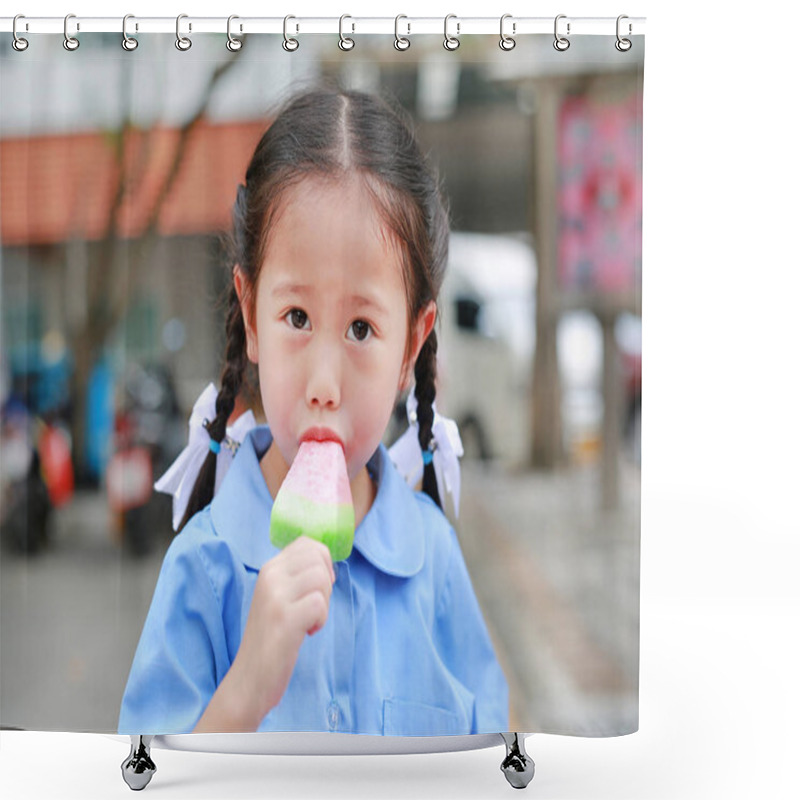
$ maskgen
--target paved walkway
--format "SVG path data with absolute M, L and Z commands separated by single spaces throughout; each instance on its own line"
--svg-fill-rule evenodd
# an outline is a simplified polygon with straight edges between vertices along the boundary
M 552 473 L 510 472 L 472 462 L 463 463 L 462 509 L 457 529 L 477 593 L 509 681 L 511 697 L 511 726 L 529 731 L 608 733 L 630 729 L 636 725 L 638 666 L 640 475 L 637 467 L 622 463 L 620 508 L 612 512 L 600 511 L 599 472 L 589 465 Z
M 142 626 L 148 609 L 167 542 L 157 541 L 150 556 L 136 559 L 119 546 L 110 532 L 111 520 L 103 493 L 79 491 L 69 505 L 54 515 L 55 525 L 48 548 L 36 556 L 28 558 L 5 551 L 0 558 L 0 722 L 4 725 L 42 730 L 116 732 L 119 705 Z

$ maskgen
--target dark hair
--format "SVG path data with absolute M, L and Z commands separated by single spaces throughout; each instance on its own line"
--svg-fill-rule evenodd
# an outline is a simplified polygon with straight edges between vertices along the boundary
M 259 142 L 246 172 L 245 185 L 239 187 L 233 213 L 231 268 L 238 263 L 251 293 L 256 285 L 283 193 L 309 176 L 360 179 L 371 194 L 381 218 L 400 243 L 409 323 L 405 357 L 410 357 L 412 325 L 423 308 L 438 297 L 446 267 L 449 229 L 448 212 L 436 173 L 421 152 L 413 134 L 410 118 L 402 108 L 369 94 L 333 88 L 317 88 L 294 97 L 276 117 Z M 221 443 L 248 365 L 243 314 L 231 277 L 228 291 L 225 360 L 215 418 L 206 425 L 211 438 Z M 436 373 L 437 336 L 434 328 L 423 345 L 414 367 L 420 446 L 424 452 L 431 446 Z M 215 481 L 216 454 L 209 451 L 194 487 L 179 531 L 196 512 L 212 501 Z M 423 490 L 441 507 L 432 463 L 424 467 Z M 252 313 L 252 302 L 245 297 L 245 313 Z

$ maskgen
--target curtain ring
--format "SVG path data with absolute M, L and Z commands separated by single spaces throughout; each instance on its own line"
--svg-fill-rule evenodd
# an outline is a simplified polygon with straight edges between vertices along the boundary
M 294 52 L 299 46 L 299 40 L 288 36 L 287 29 L 289 19 L 296 19 L 296 16 L 288 15 L 284 17 L 283 34 L 284 40 L 282 44 L 283 48 L 288 52 Z M 299 24 L 296 29 L 299 30 Z
M 227 38 L 226 47 L 231 52 L 237 52 L 242 48 L 243 44 L 242 40 L 232 36 L 231 29 L 231 20 L 240 18 L 236 15 L 232 15 L 228 17 L 227 26 Z
M 13 18 L 12 31 L 13 35 L 12 46 L 17 52 L 22 52 L 28 48 L 29 44 L 28 40 L 19 36 L 17 32 L 17 20 L 26 18 L 24 15 L 18 14 Z
M 502 50 L 507 51 L 514 49 L 516 42 L 514 38 L 504 33 L 504 23 L 507 18 L 512 18 L 512 14 L 505 14 L 501 17 L 500 24 L 500 37 L 499 46 Z M 512 33 L 516 34 L 516 24 L 515 21 L 512 25 Z
M 131 14 L 127 14 L 123 17 L 122 30 L 122 37 L 121 45 L 124 50 L 131 52 L 135 50 L 138 46 L 138 39 L 128 36 L 127 31 L 127 20 L 129 19 L 136 18 Z M 138 31 L 138 24 L 137 29 Z
M 449 20 L 454 18 L 457 19 L 457 15 L 453 14 L 449 14 L 445 17 L 444 26 L 444 35 L 445 37 L 443 43 L 444 48 L 449 51 L 455 51 L 460 45 L 460 40 L 456 37 L 450 36 L 448 32 L 448 24 Z M 456 22 L 456 33 L 460 33 L 460 23 Z
M 186 51 L 191 48 L 192 42 L 190 38 L 182 36 L 180 32 L 180 23 L 181 19 L 188 18 L 188 14 L 179 14 L 176 20 L 176 36 L 175 47 L 181 51 Z M 191 23 L 188 28 L 191 32 Z
M 352 50 L 355 44 L 354 39 L 343 36 L 343 23 L 345 19 L 352 19 L 351 15 L 345 14 L 340 17 L 339 26 L 339 34 L 340 38 L 338 44 L 341 50 L 346 51 Z M 354 32 L 355 28 L 353 23 L 352 29 Z
M 616 27 L 616 39 L 615 46 L 618 51 L 622 52 L 626 52 L 631 49 L 632 43 L 630 39 L 622 38 L 620 34 L 620 22 L 624 19 L 629 19 L 627 15 L 621 15 L 617 18 Z M 628 23 L 628 34 L 630 35 L 632 31 L 632 27 L 630 23 Z
M 569 39 L 559 34 L 558 27 L 559 20 L 568 18 L 564 14 L 560 14 L 555 17 L 554 32 L 555 39 L 553 45 L 556 50 L 560 52 L 566 51 L 570 45 Z M 568 21 L 567 26 L 567 35 L 570 35 L 570 24 Z
M 394 47 L 399 51 L 406 51 L 410 46 L 410 39 L 399 36 L 399 19 L 407 19 L 406 15 L 402 14 L 395 17 L 395 36 Z M 407 23 L 408 32 L 410 35 L 410 23 Z
M 77 50 L 80 44 L 78 39 L 69 35 L 68 30 L 68 22 L 70 18 L 75 18 L 76 14 L 66 14 L 64 22 L 64 42 L 62 43 L 64 48 L 69 51 L 73 51 Z M 79 24 L 76 29 L 79 30 Z

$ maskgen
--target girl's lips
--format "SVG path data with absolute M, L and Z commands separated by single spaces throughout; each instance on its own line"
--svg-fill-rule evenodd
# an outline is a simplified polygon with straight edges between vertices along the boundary
M 338 435 L 330 429 L 322 427 L 312 427 L 303 433 L 300 439 L 300 443 L 307 441 L 334 441 L 341 445 L 344 449 L 343 443 Z

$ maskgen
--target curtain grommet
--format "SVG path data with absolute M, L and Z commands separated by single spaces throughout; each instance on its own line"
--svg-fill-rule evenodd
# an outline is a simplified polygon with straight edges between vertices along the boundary
M 244 42 L 240 39 L 233 36 L 231 30 L 231 21 L 240 18 L 236 15 L 229 15 L 227 23 L 227 37 L 226 48 L 231 52 L 237 52 L 241 50 Z
M 504 24 L 506 19 L 512 18 L 512 14 L 505 14 L 501 17 L 500 24 L 500 36 L 499 47 L 506 52 L 513 50 L 516 45 L 516 40 L 511 36 L 504 32 Z M 512 34 L 516 34 L 516 23 L 512 21 Z
M 460 45 L 460 39 L 457 37 L 460 32 L 460 22 L 458 22 L 457 15 L 453 14 L 449 14 L 445 17 L 444 24 L 444 36 L 443 47 L 450 52 L 457 50 Z M 450 19 L 456 19 L 456 36 L 451 36 L 448 31 L 448 24 Z
M 20 37 L 17 31 L 17 21 L 20 19 L 25 19 L 25 15 L 18 14 L 13 18 L 12 29 L 12 36 L 13 34 L 12 45 L 13 49 L 18 52 L 23 52 L 28 48 L 29 44 L 28 40 L 22 37 Z
M 617 18 L 616 25 L 616 37 L 615 48 L 620 52 L 626 52 L 630 50 L 632 46 L 631 40 L 627 38 L 623 38 L 620 33 L 620 24 L 623 19 L 629 19 L 628 15 L 621 15 Z M 632 31 L 632 27 L 630 23 L 628 23 L 628 35 L 631 35 Z
M 192 45 L 191 39 L 180 34 L 180 23 L 181 19 L 188 18 L 188 14 L 179 14 L 176 20 L 176 38 L 175 45 L 178 50 L 184 52 L 190 49 Z M 189 25 L 189 30 L 191 33 L 191 22 Z
M 283 39 L 282 46 L 285 51 L 289 52 L 293 52 L 297 50 L 299 46 L 299 40 L 288 35 L 288 21 L 297 18 L 291 14 L 284 17 L 283 32 Z M 299 24 L 296 27 L 296 32 L 299 31 Z
M 399 23 L 400 19 L 407 19 L 406 15 L 402 14 L 395 17 L 395 37 L 394 46 L 396 50 L 403 52 L 409 49 L 411 44 L 410 39 L 399 35 Z M 407 23 L 408 33 L 410 36 L 410 23 Z
M 73 52 L 80 46 L 79 40 L 75 37 L 69 35 L 68 26 L 69 19 L 76 18 L 76 15 L 70 13 L 65 16 L 64 23 L 64 40 L 62 44 L 65 50 Z M 79 24 L 76 23 L 76 30 L 79 31 Z
M 121 44 L 122 48 L 128 52 L 131 52 L 137 49 L 139 43 L 137 39 L 128 35 L 127 30 L 127 20 L 135 18 L 133 14 L 127 14 L 123 17 L 122 28 L 122 37 Z M 138 31 L 138 25 L 136 27 Z
M 352 19 L 351 15 L 345 14 L 340 17 L 339 24 L 339 39 L 338 46 L 343 51 L 349 51 L 353 49 L 355 45 L 354 39 L 344 36 L 343 29 L 343 24 L 345 19 Z M 352 26 L 353 33 L 355 29 L 354 23 Z
M 559 20 L 568 18 L 564 14 L 560 14 L 555 17 L 554 26 L 554 41 L 553 45 L 556 50 L 560 52 L 565 52 L 570 46 L 570 41 L 567 37 L 571 31 L 571 24 L 567 21 L 567 36 L 564 36 L 559 33 L 558 28 Z

